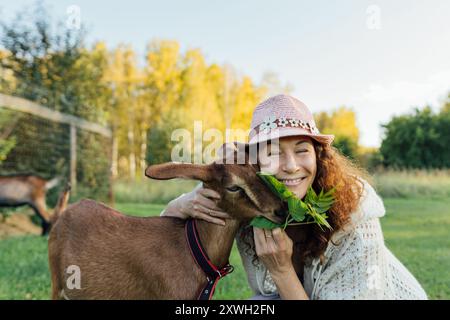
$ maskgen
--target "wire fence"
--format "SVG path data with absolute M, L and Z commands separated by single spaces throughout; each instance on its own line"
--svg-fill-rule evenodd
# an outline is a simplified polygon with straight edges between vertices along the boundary
M 109 129 L 73 116 L 58 112 L 24 99 L 0 94 L 0 138 L 12 140 L 15 145 L 0 165 L 0 174 L 32 173 L 47 179 L 61 177 L 59 188 L 51 189 L 48 195 L 48 205 L 54 205 L 60 188 L 69 180 L 72 185 L 72 199 L 87 197 L 109 202 L 113 202 L 111 179 L 111 163 L 112 141 Z

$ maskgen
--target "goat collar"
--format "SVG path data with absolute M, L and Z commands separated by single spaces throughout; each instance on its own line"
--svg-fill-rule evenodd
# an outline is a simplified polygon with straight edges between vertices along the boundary
M 185 232 L 187 241 L 192 255 L 194 259 L 197 264 L 203 271 L 207 277 L 207 284 L 205 285 L 197 299 L 198 300 L 211 300 L 214 293 L 215 288 L 219 279 L 230 273 L 234 270 L 234 267 L 228 263 L 220 269 L 213 264 L 208 257 L 200 241 L 198 233 L 195 219 L 187 219 L 185 225 Z

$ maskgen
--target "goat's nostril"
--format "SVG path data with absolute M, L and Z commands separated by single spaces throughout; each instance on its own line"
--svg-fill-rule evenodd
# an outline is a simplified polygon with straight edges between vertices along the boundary
M 279 209 L 275 210 L 275 215 L 282 218 L 286 217 L 287 213 L 286 210 L 282 209 Z

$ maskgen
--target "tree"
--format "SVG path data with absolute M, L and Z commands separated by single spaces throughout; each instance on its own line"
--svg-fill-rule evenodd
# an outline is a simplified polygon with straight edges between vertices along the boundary
M 355 159 L 357 156 L 358 152 L 359 130 L 356 123 L 356 113 L 351 109 L 343 106 L 329 113 L 323 112 L 314 115 L 316 123 L 322 134 L 332 134 L 336 136 L 333 144 L 340 152 L 349 157 Z
M 265 89 L 256 86 L 248 76 L 244 76 L 241 82 L 238 84 L 236 96 L 236 101 L 233 114 L 232 123 L 231 127 L 234 129 L 241 129 L 245 130 L 250 128 L 252 114 L 255 107 L 262 99 L 265 93 Z
M 263 74 L 261 83 L 261 87 L 264 88 L 265 92 L 265 98 L 280 94 L 289 94 L 293 91 L 293 87 L 290 83 L 282 84 L 277 74 L 271 71 L 268 71 Z
M 142 95 L 142 88 L 144 79 L 143 72 L 138 68 L 136 56 L 133 50 L 130 46 L 120 45 L 110 53 L 108 68 L 105 78 L 111 91 L 111 100 L 108 106 L 108 120 L 113 132 L 113 174 L 115 178 L 118 174 L 118 159 L 121 157 L 127 159 L 129 177 L 134 180 L 136 176 L 137 168 L 141 163 L 139 147 L 142 143 L 146 146 L 146 137 L 141 141 L 141 133 L 140 126 L 147 121 L 146 110 L 143 110 Z M 139 171 L 143 171 L 141 167 Z
M 37 5 L 33 13 L 26 11 L 21 12 L 10 24 L 2 23 L 2 36 L 1 41 L 8 54 L 3 56 L 0 63 L 2 70 L 7 70 L 16 81 L 15 89 L 11 93 L 37 102 L 53 109 L 85 118 L 85 119 L 105 123 L 102 105 L 102 98 L 106 96 L 106 88 L 102 80 L 106 61 L 106 56 L 104 48 L 100 46 L 94 46 L 93 50 L 87 50 L 84 46 L 85 32 L 83 26 L 78 30 L 67 29 L 62 22 L 58 23 L 57 31 L 53 31 L 51 27 L 51 19 L 44 7 Z
M 389 122 L 383 125 L 385 137 L 382 142 L 380 150 L 383 157 L 383 165 L 396 168 L 446 168 L 450 167 L 450 151 L 448 147 L 448 141 L 450 141 L 450 117 L 444 106 L 440 113 L 435 114 L 428 105 L 421 110 L 416 108 L 414 113 L 395 117 Z
M 0 64 L 2 73 L 14 80 L 6 81 L 8 94 L 24 97 L 52 109 L 73 115 L 105 125 L 107 121 L 105 106 L 109 100 L 109 90 L 103 78 L 107 62 L 107 54 L 105 46 L 100 43 L 88 48 L 84 45 L 85 29 L 69 29 L 60 21 L 56 29 L 52 28 L 52 20 L 43 6 L 37 5 L 32 13 L 25 11 L 19 13 L 11 23 L 2 22 L 1 43 L 3 47 Z M 69 140 L 69 129 L 67 125 L 56 123 L 33 116 L 24 115 L 14 128 L 13 134 L 17 145 L 9 152 L 8 157 L 2 165 L 2 171 L 32 171 L 46 178 L 57 176 L 68 176 Z M 84 189 L 90 195 L 106 199 L 109 182 L 109 144 L 102 137 L 98 137 L 93 133 L 77 129 L 78 154 L 77 163 L 78 193 Z M 84 142 L 89 148 L 79 148 Z M 5 81 L 2 81 L 2 91 L 5 87 Z M 36 145 L 40 148 L 31 148 Z

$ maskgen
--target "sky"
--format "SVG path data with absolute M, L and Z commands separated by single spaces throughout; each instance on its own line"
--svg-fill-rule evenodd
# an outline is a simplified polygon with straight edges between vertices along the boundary
M 69 7 L 73 5 L 79 7 L 81 21 L 89 30 L 88 39 L 90 43 L 102 40 L 111 48 L 120 43 L 130 44 L 143 59 L 147 43 L 154 39 L 166 39 L 177 40 L 183 49 L 200 48 L 209 63 L 230 64 L 242 75 L 248 75 L 258 83 L 266 72 L 275 72 L 283 84 L 288 82 L 293 88 L 292 95 L 303 101 L 314 112 L 333 110 L 342 105 L 350 107 L 356 112 L 361 145 L 376 147 L 380 145 L 382 138 L 381 124 L 388 122 L 393 116 L 412 112 L 413 108 L 428 105 L 437 111 L 450 89 L 450 0 L 403 0 L 387 1 L 347 0 L 285 1 L 241 0 L 141 1 L 133 0 L 123 1 L 47 0 L 45 2 L 53 17 L 65 18 Z M 33 5 L 35 0 L 20 0 L 8 1 L 0 0 L 0 19 L 9 21 L 19 9 Z

